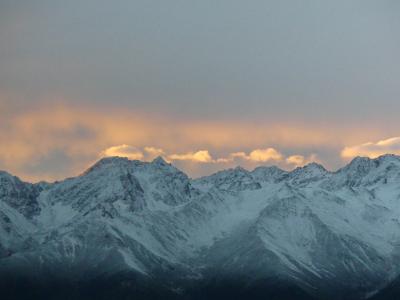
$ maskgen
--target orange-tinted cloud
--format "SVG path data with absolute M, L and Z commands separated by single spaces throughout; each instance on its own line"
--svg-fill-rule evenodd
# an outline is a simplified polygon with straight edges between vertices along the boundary
M 113 146 L 108 148 L 102 152 L 101 156 L 107 157 L 114 156 L 126 157 L 133 160 L 141 160 L 145 157 L 144 156 L 143 152 L 135 147 L 124 144 L 117 146 Z
M 124 151 L 131 157 L 142 157 L 139 153 L 130 153 L 127 144 L 139 148 L 145 160 L 150 160 L 159 155 L 176 162 L 190 174 L 193 164 L 184 164 L 198 162 L 203 165 L 212 164 L 223 167 L 239 164 L 250 167 L 265 163 L 276 163 L 286 166 L 290 166 L 282 153 L 289 152 L 298 155 L 299 151 L 290 149 L 309 147 L 314 148 L 323 147 L 328 148 L 360 141 L 365 138 L 365 131 L 345 130 L 328 130 L 322 126 L 307 124 L 249 122 L 237 120 L 216 121 L 212 120 L 188 120 L 140 112 L 136 110 L 105 107 L 102 109 L 82 106 L 76 107 L 64 105 L 62 100 L 57 104 L 49 102 L 21 109 L 17 107 L 7 111 L 7 105 L 1 105 L 5 110 L 0 111 L 0 167 L 30 181 L 60 179 L 78 174 L 99 158 L 99 153 L 113 147 L 107 155 L 124 153 L 115 151 Z M 67 161 L 63 168 L 56 165 L 62 160 Z M 374 132 L 369 129 L 368 136 Z
M 249 155 L 249 159 L 258 162 L 266 162 L 271 160 L 276 161 L 282 160 L 283 156 L 280 152 L 272 148 L 268 148 L 266 149 L 258 149 L 251 151 Z
M 400 137 L 395 137 L 387 139 L 376 142 L 371 142 L 365 143 L 358 145 L 346 147 L 342 150 L 341 155 L 344 158 L 353 158 L 357 156 L 364 156 L 372 158 L 376 158 L 377 157 L 388 153 L 400 155 Z
M 320 162 L 315 154 L 311 154 L 310 156 L 306 157 L 302 155 L 292 155 L 286 158 L 286 162 L 289 166 L 290 165 L 297 167 L 303 166 L 312 162 Z
M 190 152 L 182 154 L 172 154 L 168 156 L 168 159 L 173 161 L 175 160 L 192 161 L 202 163 L 209 163 L 214 162 L 214 161 L 210 154 L 208 150 L 199 150 L 201 151 L 194 152 Z
M 244 152 L 237 152 L 231 153 L 229 157 L 233 160 L 236 159 L 240 159 L 247 160 L 255 162 L 279 161 L 283 159 L 283 155 L 280 152 L 273 148 L 268 148 L 264 149 L 258 149 L 252 150 L 248 155 Z
M 256 149 L 247 154 L 244 152 L 237 152 L 231 153 L 226 157 L 221 157 L 216 159 L 211 156 L 208 150 L 203 150 L 195 152 L 191 152 L 183 154 L 173 154 L 168 156 L 168 159 L 172 161 L 177 160 L 186 160 L 204 163 L 226 163 L 234 161 L 236 159 L 249 160 L 254 162 L 258 162 L 279 161 L 283 159 L 283 155 L 278 151 L 273 148 L 268 148 L 266 149 Z
M 300 166 L 300 165 L 304 164 L 305 157 L 301 155 L 293 155 L 289 157 L 286 160 L 286 161 L 288 164 L 292 164 L 296 166 Z
M 146 158 L 150 160 L 151 160 L 159 156 L 161 156 L 165 157 L 166 155 L 164 150 L 160 148 L 152 147 L 146 147 L 145 146 L 144 151 L 146 154 Z
M 186 153 L 176 154 L 177 153 L 168 154 L 163 149 L 147 146 L 142 149 L 132 146 L 124 144 L 125 145 L 112 146 L 101 152 L 100 156 L 115 156 L 126 157 L 130 159 L 137 159 L 146 161 L 150 161 L 161 154 L 168 162 L 185 161 L 192 163 L 211 164 L 218 164 L 222 166 L 234 163 L 242 164 L 246 162 L 259 163 L 263 163 L 271 161 L 279 164 L 281 167 L 286 168 L 301 166 L 313 162 L 319 161 L 314 153 L 307 157 L 300 155 L 293 155 L 286 157 L 280 152 L 274 148 L 256 149 L 247 154 L 243 151 L 230 153 L 225 157 L 214 158 L 208 150 L 191 151 Z

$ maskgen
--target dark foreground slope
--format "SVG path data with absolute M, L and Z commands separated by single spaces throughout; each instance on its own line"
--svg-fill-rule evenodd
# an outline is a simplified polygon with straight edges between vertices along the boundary
M 196 300 L 243 299 L 300 300 L 311 300 L 316 298 L 292 283 L 270 279 L 251 283 L 240 281 L 229 281 L 202 283 L 198 283 L 194 285 L 190 283 L 186 286 L 177 290 L 173 290 L 164 286 L 162 282 L 157 282 L 130 274 L 125 273 L 123 274 L 115 274 L 111 276 L 102 276 L 88 280 L 84 280 L 77 282 L 70 280 L 47 279 L 43 281 L 31 278 L 16 278 L 10 277 L 2 280 L 0 285 L 1 299 L 39 299 L 70 300 L 102 299 L 106 300 L 113 299 L 125 299 L 146 300 L 150 299 L 169 300 L 181 300 L 185 299 Z

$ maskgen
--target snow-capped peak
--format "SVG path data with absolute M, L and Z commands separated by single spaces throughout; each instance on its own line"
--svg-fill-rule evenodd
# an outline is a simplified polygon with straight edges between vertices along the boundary
M 292 172 L 294 173 L 298 172 L 299 173 L 316 173 L 323 174 L 328 172 L 321 164 L 314 162 L 312 162 L 302 167 L 298 167 Z
M 35 271 L 54 268 L 58 273 L 65 267 L 95 275 L 97 271 L 111 276 L 127 271 L 145 275 L 147 280 L 168 277 L 175 291 L 180 286 L 182 277 L 191 287 L 193 281 L 214 278 L 223 282 L 225 274 L 240 275 L 251 283 L 255 279 L 282 278 L 315 294 L 321 299 L 328 299 L 332 288 L 346 292 L 362 287 L 362 295 L 379 289 L 400 274 L 397 262 L 399 256 L 400 226 L 400 161 L 399 157 L 387 155 L 376 159 L 358 158 L 337 172 L 330 172 L 315 162 L 289 172 L 274 167 L 259 167 L 250 172 L 240 167 L 224 170 L 210 176 L 193 180 L 160 157 L 150 162 L 135 161 L 119 157 L 108 157 L 97 162 L 82 175 L 52 184 L 33 184 L 25 183 L 5 172 L 0 172 L 0 260 L 0 276 L 5 264 L 22 266 L 27 260 Z M 344 276 L 352 282 L 343 281 Z
M 260 181 L 265 182 L 274 182 L 282 180 L 287 173 L 287 172 L 275 166 L 261 166 L 256 168 L 251 172 L 251 173 L 254 178 Z
M 386 154 L 373 159 L 366 157 L 362 157 L 358 156 L 353 159 L 350 163 L 341 169 L 336 172 L 347 172 L 363 174 L 367 173 L 373 169 L 375 169 L 384 165 L 391 164 L 400 165 L 400 156 L 392 154 Z
M 336 188 L 340 186 L 347 186 L 352 187 L 360 185 L 369 185 L 381 182 L 385 183 L 398 180 L 400 172 L 400 157 L 395 155 L 385 155 L 372 159 L 365 157 L 355 157 L 349 164 L 335 172 L 332 181 L 333 187 Z
M 324 178 L 330 174 L 330 172 L 326 170 L 323 166 L 317 163 L 313 162 L 302 167 L 298 167 L 289 173 L 288 174 L 288 178 L 290 178 L 292 183 L 297 184 L 306 184 L 311 182 L 320 180 Z
M 130 160 L 125 157 L 114 156 L 110 157 L 105 157 L 101 159 L 95 163 L 85 171 L 82 175 L 86 175 L 92 172 L 103 169 L 107 168 L 120 167 L 125 165 L 125 166 L 129 165 Z
M 157 156 L 151 163 L 155 165 L 169 165 L 162 156 Z

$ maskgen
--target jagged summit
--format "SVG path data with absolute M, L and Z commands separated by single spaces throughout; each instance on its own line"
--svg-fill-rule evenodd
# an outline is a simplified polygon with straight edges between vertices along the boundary
M 157 156 L 152 162 L 152 164 L 157 165 L 169 165 L 162 156 Z
M 315 162 L 312 162 L 302 167 L 298 167 L 291 172 L 292 173 L 299 173 L 303 172 L 308 173 L 310 172 L 315 173 L 326 173 L 330 172 L 326 170 L 324 166 L 320 164 Z
M 362 185 L 368 185 L 381 182 L 387 183 L 392 181 L 396 181 L 400 172 L 400 157 L 396 155 L 386 154 L 373 159 L 365 157 L 356 157 L 347 165 L 334 173 L 335 175 L 332 179 L 332 186 L 336 188 L 339 186 L 347 186 L 352 187 Z
M 381 164 L 388 163 L 399 163 L 400 165 L 400 156 L 393 154 L 385 154 L 372 159 L 371 158 L 358 156 L 351 160 L 351 162 L 342 168 L 337 171 L 338 172 L 352 170 L 365 170 L 380 166 Z
M 11 177 L 14 175 L 12 175 L 6 171 L 0 170 L 0 177 Z
M 322 165 L 313 162 L 302 167 L 298 167 L 292 171 L 288 173 L 288 177 L 292 184 L 307 184 L 313 182 L 317 182 L 330 175 L 331 173 L 325 169 Z
M 176 168 L 169 163 L 164 160 L 161 156 L 156 157 L 153 161 L 149 162 L 142 161 L 138 160 L 131 160 L 126 157 L 113 156 L 111 157 L 106 157 L 102 158 L 96 162 L 81 175 L 86 175 L 91 173 L 95 171 L 110 171 L 118 169 L 125 170 L 135 168 L 143 169 L 144 168 L 148 169 L 150 167 L 154 167 L 159 170 L 174 170 L 178 172 L 182 172 Z
M 329 171 L 322 165 L 316 162 L 312 162 L 302 167 L 298 167 L 291 171 L 285 171 L 276 166 L 260 166 L 250 171 L 241 166 L 237 166 L 233 168 L 218 171 L 215 173 L 195 179 L 196 181 L 203 180 L 214 177 L 229 176 L 241 173 L 245 174 L 250 173 L 256 176 L 279 177 L 286 174 L 292 175 L 292 176 L 300 174 L 314 174 L 314 175 L 330 173 L 340 173 L 358 170 L 358 172 L 367 172 L 372 168 L 376 168 L 383 164 L 400 164 L 400 156 L 393 154 L 385 154 L 373 159 L 366 157 L 362 157 L 358 156 L 353 159 L 345 166 L 334 172 Z M 171 167 L 177 171 L 182 172 L 164 159 L 162 156 L 158 156 L 150 162 L 146 162 L 138 160 L 131 160 L 126 157 L 113 156 L 101 158 L 80 175 L 85 175 L 93 171 L 105 168 L 113 168 L 143 166 L 148 164 L 156 166 L 167 167 Z M 19 178 L 3 170 L 0 170 L 0 177 Z M 46 186 L 52 183 L 43 182 Z
M 244 168 L 240 166 L 235 166 L 237 167 L 227 169 L 225 170 L 217 171 L 216 173 L 206 176 L 201 177 L 197 179 L 194 180 L 197 182 L 219 182 L 233 180 L 238 178 L 249 177 L 250 172 Z
M 124 166 L 128 166 L 130 162 L 130 160 L 125 157 L 113 156 L 111 157 L 106 157 L 102 158 L 96 162 L 84 172 L 83 171 L 82 175 L 86 175 L 91 173 L 92 172 L 106 168 L 119 167 Z
M 11 270 L 20 270 L 21 275 L 43 280 L 56 276 L 66 282 L 72 281 L 79 285 L 81 278 L 76 274 L 88 274 L 90 278 L 103 278 L 107 281 L 118 278 L 127 286 L 133 285 L 133 294 L 139 290 L 160 282 L 179 299 L 184 299 L 194 286 L 201 288 L 212 282 L 218 287 L 232 277 L 241 279 L 243 286 L 250 287 L 256 281 L 273 288 L 280 285 L 280 280 L 303 291 L 312 298 L 323 299 L 365 299 L 400 276 L 400 268 L 398 264 L 400 235 L 400 160 L 398 156 L 386 155 L 375 159 L 357 158 L 337 172 L 329 172 L 319 164 L 313 163 L 289 172 L 273 167 L 259 167 L 250 172 L 240 167 L 221 171 L 209 176 L 193 180 L 160 157 L 148 163 L 117 157 L 103 158 L 81 175 L 52 184 L 27 184 L 7 173 L 0 173 L 0 276 Z
M 395 161 L 400 162 L 400 156 L 395 154 L 386 154 L 379 156 L 374 160 L 383 161 Z
M 357 157 L 353 159 L 350 163 L 337 171 L 336 173 L 343 173 L 350 174 L 353 176 L 363 176 L 367 174 L 373 170 L 391 165 L 400 167 L 400 156 L 395 155 L 391 154 L 386 154 L 373 159 L 366 157 Z
M 255 168 L 251 173 L 254 178 L 260 182 L 278 182 L 284 179 L 288 172 L 281 169 L 275 166 L 262 166 Z
M 280 168 L 276 166 L 258 166 L 251 172 L 258 172 L 262 170 L 263 171 L 270 173 L 286 173 L 286 171 L 285 171 Z
M 248 173 L 249 171 L 243 167 L 241 166 L 236 166 L 236 167 L 232 169 L 236 172 L 241 172 Z
M 369 157 L 362 157 L 358 156 L 353 159 L 352 159 L 350 163 L 342 168 L 343 169 L 348 169 L 346 170 L 355 169 L 363 169 L 373 167 L 375 163 L 375 159 L 367 158 Z

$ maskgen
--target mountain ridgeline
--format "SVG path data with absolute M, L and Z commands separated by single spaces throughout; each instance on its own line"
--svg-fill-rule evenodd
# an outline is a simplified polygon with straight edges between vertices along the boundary
M 277 299 L 400 299 L 400 156 L 386 155 L 375 159 L 355 158 L 350 164 L 333 173 L 314 163 L 287 172 L 275 167 L 259 167 L 251 172 L 239 167 L 194 180 L 159 157 L 151 162 L 132 161 L 125 158 L 113 157 L 102 159 L 81 175 L 58 182 L 33 184 L 24 182 L 6 172 L 0 172 L 0 299 Z

